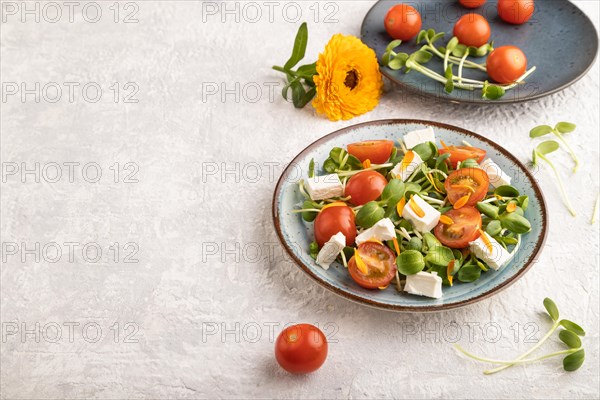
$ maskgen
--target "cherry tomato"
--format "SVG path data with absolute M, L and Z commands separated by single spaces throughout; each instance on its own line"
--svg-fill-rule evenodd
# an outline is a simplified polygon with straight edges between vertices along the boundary
M 359 142 L 348 145 L 348 153 L 358 158 L 362 162 L 368 159 L 372 164 L 382 164 L 389 160 L 394 146 L 394 142 L 390 140 L 374 140 L 370 141 Z
M 488 74 L 492 79 L 498 83 L 513 83 L 526 72 L 527 66 L 527 59 L 525 55 L 518 47 L 512 46 L 503 46 L 497 48 L 490 53 L 487 60 L 487 68 Z
M 304 374 L 314 372 L 322 366 L 326 359 L 328 351 L 328 345 L 326 337 L 320 329 L 310 324 L 297 324 L 289 327 L 283 330 L 277 338 L 275 346 L 275 356 L 277 361 L 283 369 L 291 373 L 298 374 Z
M 459 42 L 467 46 L 480 47 L 489 42 L 491 31 L 489 24 L 485 18 L 478 14 L 471 13 L 463 16 L 457 21 L 454 27 L 454 34 L 459 40 Z
M 321 247 L 335 235 L 341 231 L 346 237 L 346 246 L 353 246 L 356 236 L 355 213 L 349 206 L 337 206 L 335 207 L 330 207 L 321 211 L 317 216 L 314 222 L 314 228 L 315 238 L 319 246 Z
M 351 196 L 349 201 L 356 206 L 363 205 L 380 197 L 387 183 L 386 179 L 383 175 L 376 171 L 363 171 L 353 176 L 347 183 L 345 191 L 345 196 Z
M 483 161 L 486 155 L 486 151 L 478 148 L 465 146 L 447 146 L 439 149 L 439 155 L 450 153 L 449 160 L 453 169 L 457 167 L 458 162 L 462 162 L 468 159 L 475 159 L 479 164 Z
M 498 14 L 502 20 L 511 24 L 522 24 L 528 21 L 532 16 L 535 9 L 534 0 L 499 0 L 497 8 Z
M 421 29 L 422 23 L 421 17 L 418 11 L 414 7 L 404 4 L 397 4 L 389 9 L 384 20 L 385 29 L 392 38 L 406 41 L 411 39 L 417 35 Z
M 489 178 L 486 172 L 479 168 L 462 168 L 450 174 L 444 184 L 450 203 L 454 205 L 456 203 L 465 196 L 469 196 L 467 202 L 462 206 L 473 206 L 478 202 L 484 199 L 489 189 Z
M 441 222 L 434 228 L 434 233 L 438 240 L 444 245 L 450 248 L 457 249 L 462 249 L 467 247 L 469 243 L 477 239 L 480 234 L 479 230 L 482 226 L 482 220 L 481 213 L 474 207 L 467 206 L 456 210 L 451 210 L 443 214 L 452 220 L 452 224 L 446 225 Z
M 374 242 L 364 242 L 359 246 L 357 250 L 360 257 L 364 263 L 368 272 L 366 274 L 359 270 L 355 255 L 351 258 L 348 264 L 348 270 L 353 280 L 362 287 L 368 289 L 375 289 L 387 286 L 395 276 L 396 272 L 396 258 L 393 252 L 387 246 Z
M 466 8 L 477 8 L 483 5 L 486 1 L 487 0 L 459 0 L 459 3 Z

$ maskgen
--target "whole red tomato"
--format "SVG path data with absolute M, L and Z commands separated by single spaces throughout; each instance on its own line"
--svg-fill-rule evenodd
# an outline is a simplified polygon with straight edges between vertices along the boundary
M 487 62 L 487 70 L 488 74 L 495 82 L 503 84 L 513 83 L 525 73 L 527 68 L 527 59 L 524 53 L 516 46 L 502 46 L 493 50 L 488 57 Z
M 314 372 L 322 366 L 326 359 L 328 351 L 328 345 L 326 337 L 320 329 L 310 324 L 299 324 L 288 327 L 281 332 L 276 341 L 275 348 L 275 356 L 277 361 L 282 368 L 291 373 L 298 374 L 304 374 Z
M 532 16 L 535 10 L 534 0 L 498 0 L 498 14 L 502 20 L 511 24 L 522 24 L 528 21 Z
M 355 215 L 353 210 L 347 206 L 336 206 L 334 207 L 329 207 L 321 211 L 317 216 L 314 223 L 314 228 L 315 238 L 319 246 L 322 247 L 334 235 L 340 232 L 342 232 L 346 238 L 346 245 L 351 246 L 354 244 L 357 232 L 355 222 Z
M 406 41 L 411 39 L 418 34 L 421 29 L 422 21 L 420 14 L 414 7 L 404 4 L 397 4 L 390 8 L 384 20 L 384 24 L 387 32 L 392 38 Z
M 376 171 L 370 170 L 361 172 L 353 176 L 347 183 L 345 191 L 345 196 L 351 196 L 349 201 L 355 206 L 363 205 L 380 197 L 384 189 L 388 182 L 384 176 Z
M 459 42 L 467 46 L 481 47 L 489 41 L 491 34 L 491 29 L 486 19 L 478 14 L 470 13 L 463 16 L 456 22 L 453 33 L 459 40 Z

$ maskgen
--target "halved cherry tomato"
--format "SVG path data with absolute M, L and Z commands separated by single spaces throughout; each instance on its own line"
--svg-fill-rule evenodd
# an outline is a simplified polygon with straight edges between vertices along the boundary
M 459 40 L 459 42 L 467 46 L 481 47 L 489 41 L 491 34 L 491 29 L 486 19 L 479 14 L 469 13 L 460 18 L 455 24 L 453 33 Z
M 374 140 L 368 141 L 359 142 L 348 145 L 348 153 L 358 158 L 361 162 L 365 162 L 368 158 L 372 164 L 382 164 L 389 160 L 392 150 L 394 146 L 394 142 L 390 140 Z
M 502 20 L 511 24 L 522 24 L 528 21 L 532 16 L 535 9 L 534 0 L 499 0 L 497 10 L 498 10 L 498 14 Z
M 389 9 L 384 20 L 385 29 L 392 38 L 406 41 L 412 39 L 421 30 L 422 22 L 420 14 L 414 7 L 404 4 L 397 4 Z
M 357 264 L 356 256 L 353 256 L 348 263 L 348 268 L 350 275 L 355 282 L 362 287 L 368 289 L 375 289 L 387 286 L 395 276 L 396 272 L 396 258 L 392 251 L 387 246 L 374 242 L 364 242 L 358 247 L 357 251 L 366 268 L 367 274 L 360 270 Z
M 477 8 L 485 4 L 486 0 L 459 0 L 459 3 L 463 6 L 467 8 Z
M 483 161 L 486 155 L 486 151 L 478 148 L 465 146 L 446 146 L 439 149 L 439 155 L 450 153 L 450 157 L 449 160 L 452 167 L 456 169 L 458 162 L 462 162 L 468 159 L 475 159 L 479 164 Z
M 321 247 L 335 235 L 341 231 L 346 237 L 346 246 L 353 246 L 356 236 L 355 213 L 349 206 L 336 206 L 324 209 L 318 214 L 314 222 L 314 228 L 315 238 L 319 246 Z
M 524 74 L 527 68 L 527 59 L 524 53 L 516 46 L 502 46 L 493 50 L 488 57 L 487 62 L 487 71 L 489 75 L 495 82 L 504 84 L 513 83 Z
M 347 183 L 345 191 L 345 196 L 351 196 L 349 201 L 356 206 L 363 205 L 380 197 L 384 189 L 388 182 L 384 176 L 376 171 L 363 171 L 353 176 Z
M 457 210 L 451 210 L 443 214 L 453 222 L 450 224 L 445 224 L 441 222 L 434 228 L 434 233 L 438 240 L 444 245 L 450 248 L 457 249 L 462 249 L 467 247 L 469 243 L 475 240 L 479 237 L 482 224 L 482 220 L 481 213 L 474 207 L 467 206 Z
M 444 184 L 450 203 L 454 205 L 462 199 L 469 196 L 463 206 L 473 206 L 478 202 L 484 199 L 489 189 L 489 178 L 486 172 L 478 168 L 462 168 L 450 174 Z
M 275 356 L 277 361 L 283 369 L 291 373 L 300 374 L 304 374 L 316 371 L 322 366 L 326 359 L 328 351 L 328 345 L 326 337 L 320 329 L 310 324 L 297 324 L 289 327 L 283 330 L 277 338 L 275 346 Z

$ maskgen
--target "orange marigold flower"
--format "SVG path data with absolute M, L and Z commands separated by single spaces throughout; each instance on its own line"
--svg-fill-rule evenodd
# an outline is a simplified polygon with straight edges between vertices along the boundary
M 331 39 L 325 48 L 324 52 L 320 54 L 317 63 L 317 74 L 314 78 L 316 86 L 316 96 L 312 103 L 318 113 L 327 116 L 331 121 L 347 120 L 370 111 L 377 106 L 382 91 L 383 83 L 376 54 L 359 39 L 355 37 L 336 34 Z

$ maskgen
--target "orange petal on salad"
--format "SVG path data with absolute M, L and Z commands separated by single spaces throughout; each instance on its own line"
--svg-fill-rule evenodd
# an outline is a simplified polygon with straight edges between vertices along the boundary
M 441 215 L 439 220 L 442 224 L 446 225 L 450 225 L 454 224 L 454 222 L 451 218 L 446 215 Z
M 379 290 L 384 290 L 388 288 L 390 286 L 388 285 L 384 286 L 378 287 Z
M 471 194 L 467 194 L 469 195 L 464 196 L 457 201 L 454 205 L 453 208 L 455 209 L 459 209 L 466 205 L 468 202 L 471 196 Z
M 393 240 L 394 248 L 396 252 L 397 255 L 400 255 L 400 250 L 398 242 L 396 237 L 394 237 Z
M 451 185 L 451 188 L 461 189 L 465 189 L 470 191 L 472 193 L 476 192 L 474 191 L 476 190 L 472 187 L 468 185 Z
M 415 213 L 419 218 L 423 218 L 425 215 L 425 213 L 418 205 L 414 200 L 412 196 L 411 195 L 411 200 L 409 201 L 409 205 L 410 207 Z
M 451 275 L 451 272 L 454 268 L 455 264 L 455 260 L 451 260 L 448 265 L 447 268 L 447 278 L 451 287 L 453 284 L 453 275 Z
M 321 210 L 322 211 L 328 208 L 335 207 L 347 206 L 347 204 L 343 202 L 333 202 L 335 203 L 331 203 L 324 206 Z
M 442 146 L 444 149 L 448 149 L 449 148 L 443 140 L 440 140 L 440 142 Z
M 375 238 L 373 237 L 369 239 L 365 242 L 371 242 L 376 243 L 382 245 L 383 245 L 383 243 Z
M 414 152 L 411 150 L 407 152 L 402 161 L 401 166 L 401 170 L 404 171 L 408 168 L 413 161 L 414 159 Z
M 431 173 L 429 173 L 425 175 L 427 179 L 432 185 L 434 188 L 438 193 L 442 193 L 443 192 L 439 189 L 438 188 L 433 177 Z
M 491 255 L 493 252 L 493 246 L 489 238 L 486 233 L 483 230 L 479 229 L 481 237 L 487 248 L 487 249 Z
M 355 261 L 357 266 L 357 268 L 362 274 L 367 275 L 368 275 L 369 271 L 365 263 L 360 256 L 358 249 L 355 249 L 354 252 Z
M 399 216 L 402 216 L 403 210 L 406 204 L 406 201 L 404 197 L 397 203 L 396 208 L 397 211 Z
M 506 211 L 510 213 L 514 212 L 517 208 L 517 204 L 515 202 L 511 202 L 507 205 L 506 210 Z
M 363 163 L 364 170 L 365 169 L 369 169 L 371 167 L 371 163 L 370 159 L 366 159 Z

